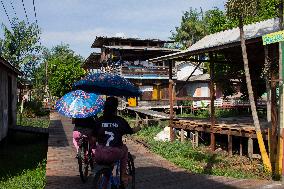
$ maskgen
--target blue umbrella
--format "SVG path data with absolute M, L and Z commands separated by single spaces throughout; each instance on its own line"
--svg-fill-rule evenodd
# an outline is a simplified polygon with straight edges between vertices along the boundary
M 104 97 L 100 95 L 98 95 L 94 93 L 87 93 L 81 90 L 75 90 L 77 91 L 73 91 L 66 94 L 60 99 L 56 102 L 56 108 L 58 112 L 65 116 L 75 118 L 84 118 L 93 116 L 102 111 L 104 104 Z
M 138 87 L 135 86 L 130 82 L 126 79 L 118 75 L 111 74 L 105 73 L 94 73 L 96 74 L 92 74 L 88 75 L 84 78 L 79 81 L 74 83 L 73 87 L 76 89 L 81 89 L 85 91 L 98 93 L 101 94 L 112 96 L 119 96 L 132 97 L 141 95 L 141 92 Z

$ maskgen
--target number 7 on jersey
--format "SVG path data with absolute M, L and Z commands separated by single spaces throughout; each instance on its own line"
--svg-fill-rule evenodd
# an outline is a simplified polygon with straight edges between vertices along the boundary
M 106 146 L 109 146 L 110 142 L 114 139 L 114 133 L 112 132 L 105 131 L 105 134 L 109 136 L 109 137 L 107 141 Z

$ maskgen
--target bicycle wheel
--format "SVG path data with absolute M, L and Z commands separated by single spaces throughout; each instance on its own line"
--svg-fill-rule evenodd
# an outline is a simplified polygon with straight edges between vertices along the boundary
M 107 186 L 110 184 L 111 184 L 110 179 L 111 171 L 109 169 L 105 168 L 100 170 L 96 173 L 96 174 L 94 178 L 94 182 L 93 180 L 94 185 L 94 189 L 105 189 L 112 188 Z
M 120 188 L 123 189 L 135 189 L 135 170 L 134 161 L 132 156 L 129 152 L 128 155 L 128 161 L 127 166 L 126 173 L 132 177 L 131 183 L 130 181 L 127 186 L 123 186 L 125 185 L 121 182 L 122 183 Z
M 87 150 L 86 146 L 84 142 L 83 141 L 78 150 L 78 161 L 80 177 L 82 181 L 82 182 L 86 182 L 88 177 L 89 162 Z

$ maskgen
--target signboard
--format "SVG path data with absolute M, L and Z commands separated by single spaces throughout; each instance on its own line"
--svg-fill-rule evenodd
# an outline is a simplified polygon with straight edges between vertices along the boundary
M 284 30 L 280 31 L 272 33 L 262 36 L 263 44 L 264 45 L 275 43 L 279 42 L 284 41 Z

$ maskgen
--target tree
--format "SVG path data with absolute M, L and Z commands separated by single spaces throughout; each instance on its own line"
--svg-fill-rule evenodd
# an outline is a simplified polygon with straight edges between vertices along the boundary
M 24 21 L 20 21 L 15 18 L 12 21 L 12 25 L 10 30 L 7 26 L 1 24 L 4 31 L 4 38 L 0 40 L 0 55 L 14 66 L 22 71 L 24 79 L 31 79 L 32 75 L 36 68 L 40 59 L 41 46 L 37 44 L 39 44 L 39 40 L 40 30 L 36 24 L 34 23 L 27 25 Z
M 59 45 L 55 47 L 46 55 L 46 57 L 44 61 L 48 63 L 48 83 L 49 89 L 52 95 L 55 96 L 60 97 L 64 95 L 66 93 L 72 90 L 72 84 L 83 76 L 84 76 L 84 71 L 81 67 L 82 62 L 83 64 L 83 59 L 81 56 L 75 55 L 73 51 L 70 49 L 68 45 Z
M 194 9 L 190 8 L 190 10 L 185 12 L 183 16 L 182 17 L 181 25 L 180 26 L 175 28 L 176 32 L 172 32 L 172 39 L 176 41 L 181 43 L 183 49 L 187 48 L 199 40 L 203 37 L 208 33 L 205 26 L 203 19 L 203 13 L 202 11 L 198 12 L 197 9 Z
M 256 15 L 258 4 L 257 0 L 228 0 L 226 4 L 226 6 L 228 17 L 234 20 L 238 20 L 239 27 L 240 33 L 240 37 L 242 52 L 244 67 L 245 74 L 246 78 L 247 88 L 253 119 L 257 136 L 257 138 L 262 158 L 264 165 L 265 166 L 267 170 L 271 172 L 271 165 L 264 143 L 262 135 L 259 121 L 256 108 L 254 96 L 251 82 L 251 78 L 249 70 L 249 66 L 248 62 L 246 46 L 243 25 L 244 27 L 244 20 L 251 18 Z

